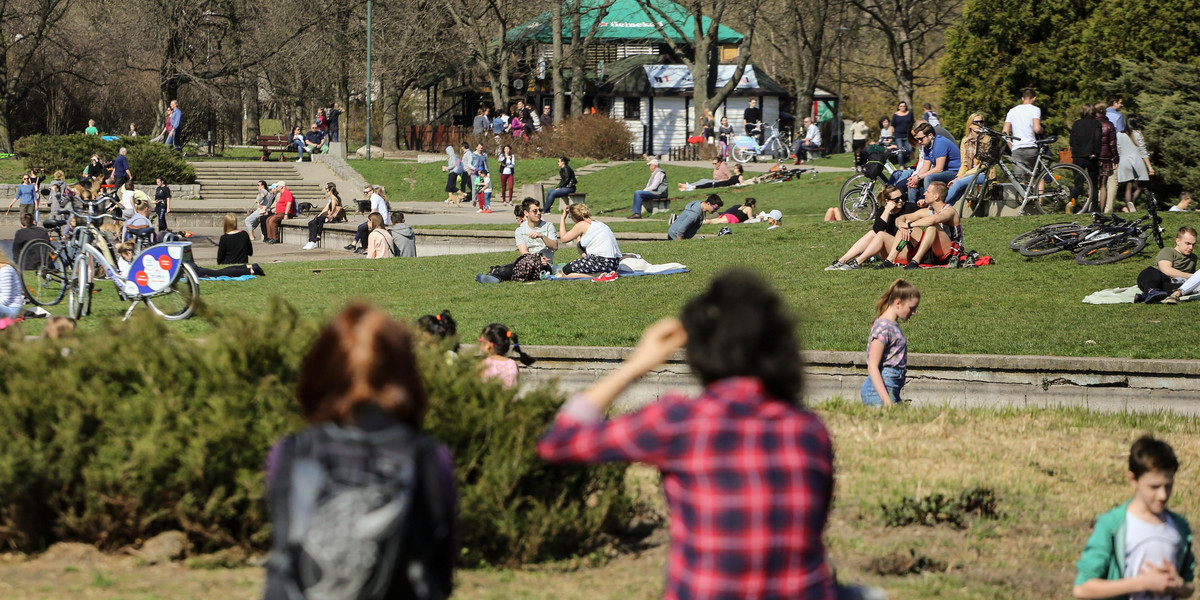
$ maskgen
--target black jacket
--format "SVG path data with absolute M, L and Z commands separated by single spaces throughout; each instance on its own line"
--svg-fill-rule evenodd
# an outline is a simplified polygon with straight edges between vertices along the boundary
M 576 177 L 572 168 L 568 164 L 560 169 L 560 180 L 556 188 L 569 188 L 573 189 L 576 187 L 577 183 Z

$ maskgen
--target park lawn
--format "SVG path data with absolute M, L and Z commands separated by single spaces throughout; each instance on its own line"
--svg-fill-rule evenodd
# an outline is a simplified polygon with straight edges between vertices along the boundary
M 405 321 L 450 308 L 467 338 L 490 322 L 506 322 L 530 345 L 631 346 L 646 326 L 662 316 L 677 314 L 684 301 L 703 290 L 713 275 L 730 268 L 754 269 L 781 292 L 797 316 L 806 349 L 862 351 L 876 299 L 897 276 L 910 279 L 923 291 L 921 310 L 904 328 L 913 352 L 1130 357 L 1135 358 L 1200 358 L 1200 346 L 1173 341 L 1173 334 L 1192 329 L 1196 306 L 1087 305 L 1080 299 L 1097 290 L 1134 284 L 1138 272 L 1151 263 L 1153 252 L 1112 265 L 1083 267 L 1064 254 L 1028 260 L 1007 249 L 1008 239 L 1036 225 L 1059 220 L 1063 217 L 968 219 L 965 234 L 967 247 L 997 258 L 996 265 L 966 269 L 823 271 L 866 229 L 864 223 L 823 223 L 813 216 L 784 219 L 784 227 L 768 232 L 762 224 L 733 226 L 734 235 L 716 237 L 719 225 L 703 226 L 697 239 L 681 242 L 622 243 L 622 251 L 642 253 L 651 263 L 683 262 L 692 272 L 680 275 L 625 278 L 610 283 L 572 282 L 484 285 L 473 281 L 476 274 L 512 260 L 512 252 L 375 261 L 348 260 L 266 264 L 267 277 L 245 282 L 202 282 L 202 298 L 211 311 L 267 312 L 271 296 L 281 296 L 308 318 L 325 319 L 352 298 L 366 298 Z M 92 315 L 81 326 L 91 328 L 98 318 L 118 317 L 122 310 L 109 283 L 99 281 Z M 200 318 L 173 325 L 201 335 L 209 328 Z M 1168 233 L 1187 221 L 1187 216 L 1164 212 Z M 555 257 L 561 263 L 578 255 L 569 247 Z M 39 332 L 38 321 L 25 325 L 28 333 Z M 62 315 L 66 304 L 51 309 Z
M 22 161 L 15 157 L 0 159 L 0 183 L 6 183 L 17 184 L 21 183 L 21 175 L 27 172 Z
M 447 174 L 442 171 L 445 159 L 434 163 L 420 163 L 395 159 L 369 160 L 351 158 L 347 162 L 370 183 L 384 186 L 387 190 L 389 200 L 393 202 L 440 202 L 446 199 Z M 557 159 L 551 158 L 522 159 L 518 156 L 514 184 L 517 190 L 523 185 L 549 179 L 557 179 L 558 171 Z M 499 198 L 500 182 L 498 175 L 493 179 L 493 201 Z M 572 166 L 577 169 L 592 162 L 584 159 L 572 160 Z M 489 156 L 489 163 L 495 171 L 497 163 L 495 156 Z

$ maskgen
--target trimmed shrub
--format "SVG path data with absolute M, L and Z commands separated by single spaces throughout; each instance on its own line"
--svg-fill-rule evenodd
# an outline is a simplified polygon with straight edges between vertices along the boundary
M 628 158 L 634 134 L 620 121 L 600 115 L 587 115 L 580 118 L 569 118 L 551 127 L 544 127 L 543 131 L 534 133 L 530 141 L 526 141 L 506 135 L 500 137 L 499 144 L 492 135 L 476 136 L 471 144 L 481 141 L 490 153 L 495 146 L 511 145 L 515 154 L 524 157 L 552 157 L 567 156 L 573 158 L 587 158 L 599 160 L 624 160 Z
M 146 313 L 128 323 L 108 322 L 97 332 L 59 341 L 22 341 L 19 336 L 0 336 L 0 456 L 0 547 L 34 552 L 58 541 L 80 541 L 113 550 L 171 529 L 183 530 L 198 550 L 263 550 L 269 543 L 263 469 L 266 452 L 282 435 L 302 427 L 294 392 L 301 359 L 318 325 L 300 320 L 291 308 L 276 302 L 263 318 L 225 316 L 214 319 L 212 334 L 203 341 L 194 340 Z M 590 553 L 629 517 L 623 464 L 596 468 L 548 466 L 535 456 L 535 442 L 563 400 L 552 388 L 540 388 L 515 400 L 513 392 L 479 380 L 476 361 L 464 358 L 448 363 L 442 351 L 421 355 L 422 370 L 430 395 L 429 433 L 446 443 L 455 457 L 460 503 L 460 536 L 465 564 L 511 564 Z
M 15 143 L 15 152 L 22 160 L 26 168 L 44 168 L 48 174 L 60 169 L 65 173 L 68 183 L 80 176 L 94 153 L 110 161 L 116 157 L 121 147 L 127 147 L 127 157 L 136 183 L 150 185 L 154 183 L 154 178 L 162 176 L 168 184 L 192 184 L 195 180 L 195 170 L 178 152 L 162 144 L 150 142 L 148 137 L 124 137 L 115 141 L 106 141 L 97 136 L 78 134 L 55 136 L 39 134 L 22 138 Z

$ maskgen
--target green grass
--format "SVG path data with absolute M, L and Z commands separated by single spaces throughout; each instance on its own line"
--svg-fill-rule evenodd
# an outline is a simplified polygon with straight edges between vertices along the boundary
M 434 163 L 417 163 L 413 161 L 349 159 L 348 163 L 370 183 L 384 186 L 388 191 L 389 200 L 408 202 L 440 202 L 446 199 L 447 174 L 441 170 L 445 164 L 445 160 Z M 518 190 L 522 185 L 558 177 L 557 159 L 548 158 L 522 159 L 518 157 L 514 184 Z M 499 195 L 500 183 L 498 177 L 493 181 L 494 201 Z M 576 169 L 592 162 L 583 159 L 571 162 Z M 490 164 L 496 165 L 495 157 L 490 157 Z
M 11 157 L 10 158 L 0 159 L 0 183 L 6 183 L 19 184 L 21 181 L 21 175 L 26 172 L 24 165 L 17 157 Z
M 967 247 L 996 257 L 996 266 L 953 270 L 826 272 L 822 270 L 865 231 L 863 223 L 821 223 L 822 204 L 817 198 L 830 195 L 834 180 L 822 187 L 819 181 L 756 186 L 765 207 L 785 206 L 784 228 L 769 232 L 761 225 L 737 225 L 732 236 L 716 237 L 719 226 L 703 226 L 699 238 L 683 242 L 623 243 L 622 251 L 642 253 L 652 263 L 682 262 L 693 272 L 674 276 L 627 278 L 603 285 L 586 282 L 544 282 L 531 285 L 480 285 L 473 276 L 512 259 L 511 252 L 368 262 L 341 261 L 265 264 L 269 276 L 250 282 L 202 282 L 202 297 L 213 310 L 264 311 L 270 295 L 282 295 L 308 317 L 323 320 L 354 296 L 369 299 L 403 320 L 449 308 L 460 321 L 466 336 L 497 320 L 513 327 L 528 344 L 627 346 L 635 343 L 644 327 L 661 316 L 676 314 L 684 301 L 702 290 L 713 275 L 732 267 L 755 269 L 778 289 L 799 317 L 804 346 L 816 350 L 861 350 L 876 299 L 895 278 L 903 276 L 918 285 L 924 295 L 919 313 L 904 326 L 913 352 L 1132 357 L 1137 358 L 1200 358 L 1200 347 L 1171 341 L 1174 332 L 1191 330 L 1194 306 L 1092 305 L 1080 303 L 1085 295 L 1104 288 L 1133 285 L 1138 272 L 1152 262 L 1152 252 L 1109 266 L 1082 267 L 1067 255 L 1026 260 L 1007 248 L 1008 239 L 1030 228 L 1062 217 L 971 219 L 965 225 Z M 122 311 L 108 282 L 98 282 L 94 314 L 81 325 L 90 328 L 100 316 L 118 317 Z M 1164 212 L 1168 232 L 1187 222 L 1187 216 Z M 208 330 L 202 318 L 175 325 L 200 334 Z M 574 249 L 559 253 L 560 262 L 574 257 Z M 40 322 L 26 324 L 27 333 L 38 333 Z M 648 222 L 635 225 L 638 230 L 655 229 Z M 310 273 L 316 267 L 331 269 L 317 275 Z

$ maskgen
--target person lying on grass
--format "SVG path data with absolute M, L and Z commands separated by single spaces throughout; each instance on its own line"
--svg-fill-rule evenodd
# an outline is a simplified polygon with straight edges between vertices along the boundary
M 888 256 L 876 269 L 894 267 L 901 253 L 908 255 L 908 263 L 904 268 L 909 270 L 917 268 L 928 253 L 932 252 L 937 261 L 944 262 L 950 258 L 954 251 L 954 244 L 962 242 L 961 218 L 954 207 L 945 203 L 947 188 L 946 183 L 939 181 L 932 181 L 927 187 L 925 197 L 929 207 L 928 212 L 920 211 L 899 217 L 897 221 L 897 234 Z
M 726 187 L 742 183 L 743 179 L 744 171 L 741 165 L 734 165 L 732 174 L 727 164 L 722 158 L 718 157 L 711 160 L 714 167 L 712 179 L 702 179 L 693 183 L 688 183 L 682 182 L 678 184 L 679 191 L 689 191 L 717 187 Z
M 540 457 L 551 463 L 645 462 L 659 468 L 669 509 L 671 539 L 667 561 L 665 598 L 835 598 L 835 585 L 822 540 L 832 498 L 834 478 L 832 439 L 818 416 L 806 409 L 800 397 L 803 367 L 794 323 L 781 298 L 758 277 L 742 270 L 715 277 L 708 289 L 686 303 L 679 319 L 666 317 L 646 329 L 639 344 L 624 363 L 566 402 L 536 448 Z M 687 363 L 705 387 L 697 398 L 671 393 L 637 411 L 606 418 L 609 409 L 629 385 L 667 360 L 680 349 L 685 349 Z
M 598 275 L 616 272 L 622 255 L 615 235 L 607 224 L 594 220 L 586 204 L 580 203 L 567 206 L 564 202 L 559 225 L 559 244 L 565 244 L 577 239 L 582 257 L 565 265 L 562 272 L 563 276 L 570 278 L 590 278 Z M 568 213 L 574 224 L 568 231 L 566 221 Z
M 839 258 L 824 270 L 851 270 L 858 269 L 872 258 L 878 256 L 883 258 L 885 250 L 893 245 L 898 230 L 897 221 L 902 216 L 913 214 L 926 207 L 926 201 L 923 197 L 915 203 L 904 202 L 904 192 L 888 184 L 878 195 L 876 200 L 877 206 L 872 229 L 864 234 Z
M 704 224 L 734 224 L 743 223 L 754 218 L 754 211 L 756 207 L 756 198 L 748 197 L 739 205 L 732 206 L 724 212 L 709 219 L 703 221 Z
M 1133 498 L 1097 518 L 1094 529 L 1078 561 L 1073 596 L 1080 599 L 1116 598 L 1157 599 L 1190 597 L 1194 591 L 1194 556 L 1191 550 L 1192 536 L 1188 523 L 1182 516 L 1167 509 L 1179 461 L 1170 445 L 1145 434 L 1131 445 L 1126 478 L 1133 487 Z
M 1143 270 L 1138 276 L 1137 285 L 1144 294 L 1143 301 L 1148 304 L 1158 303 L 1169 304 L 1177 304 L 1182 295 L 1194 292 L 1200 285 L 1200 275 L 1196 275 L 1197 257 L 1193 252 L 1197 237 L 1197 231 L 1193 227 L 1183 226 L 1178 229 L 1174 248 L 1164 248 L 1156 255 L 1154 264 Z

